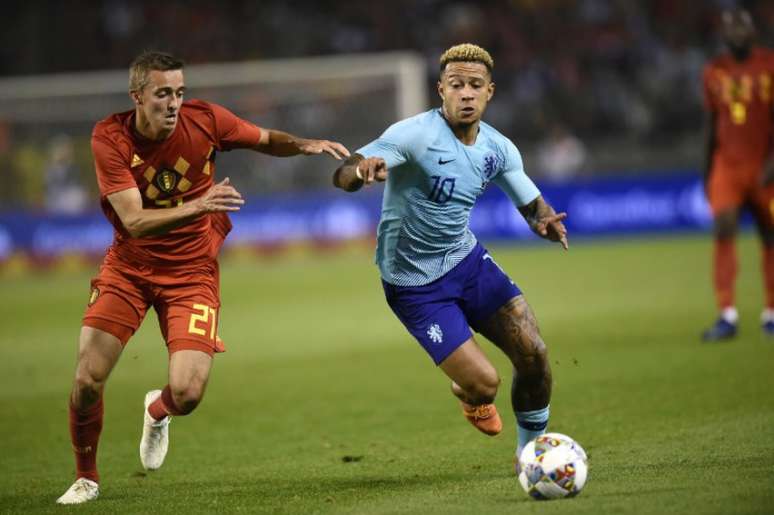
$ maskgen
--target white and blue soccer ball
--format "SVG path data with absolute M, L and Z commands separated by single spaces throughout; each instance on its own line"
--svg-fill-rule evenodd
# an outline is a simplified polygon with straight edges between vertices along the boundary
M 526 493 L 535 499 L 542 500 L 556 499 L 577 496 L 584 487 L 588 476 L 588 461 L 586 453 L 580 445 L 568 436 L 558 433 L 546 433 L 529 442 L 524 448 L 519 457 L 519 481 Z

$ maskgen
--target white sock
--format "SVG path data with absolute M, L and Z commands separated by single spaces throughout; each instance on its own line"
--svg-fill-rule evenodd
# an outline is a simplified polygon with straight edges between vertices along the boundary
M 528 442 L 537 437 L 545 433 L 551 407 L 547 406 L 545 408 L 529 411 L 521 411 L 515 412 L 518 427 L 517 434 L 517 457 L 520 456 L 521 452 Z
M 720 316 L 726 321 L 732 324 L 736 325 L 739 319 L 738 311 L 734 306 L 730 306 L 722 309 Z
M 774 309 L 772 308 L 766 308 L 762 311 L 761 316 L 761 322 L 764 323 L 770 322 L 774 321 Z

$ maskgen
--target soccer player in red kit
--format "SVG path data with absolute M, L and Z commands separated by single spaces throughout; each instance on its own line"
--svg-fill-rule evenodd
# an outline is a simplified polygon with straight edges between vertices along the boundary
M 76 372 L 69 405 L 70 432 L 77 470 L 75 483 L 56 501 L 61 504 L 77 504 L 97 498 L 99 491 L 96 455 L 103 416 L 102 392 L 107 379 L 129 338 L 135 333 L 150 306 L 156 311 L 169 354 L 169 382 L 163 389 L 149 392 L 146 396 L 140 453 L 143 466 L 151 470 L 161 467 L 167 451 L 169 417 L 189 414 L 202 399 L 211 367 L 213 354 L 224 350 L 217 331 L 220 302 L 217 254 L 231 226 L 227 213 L 239 210 L 244 200 L 228 179 L 215 183 L 215 155 L 220 152 L 243 148 L 278 156 L 327 153 L 338 159 L 350 153 L 339 143 L 298 138 L 283 132 L 257 127 L 217 105 L 198 100 L 183 101 L 185 89 L 182 60 L 161 52 L 144 52 L 130 66 L 130 94 L 136 109 L 116 114 L 96 123 L 91 140 L 103 212 L 115 228 L 114 239 L 91 286 L 91 293 L 82 323 Z
M 762 264 L 765 294 L 765 304 L 761 317 L 763 333 L 774 337 L 774 186 L 771 181 L 774 170 L 774 144 L 774 112 L 773 107 L 774 51 L 754 45 L 755 31 L 749 11 L 734 8 L 722 13 L 722 33 L 729 52 L 713 60 L 704 68 L 703 81 L 706 103 L 709 114 L 705 184 L 714 219 L 714 284 L 720 315 L 714 325 L 701 334 L 704 341 L 719 341 L 736 336 L 739 316 L 735 305 L 734 290 L 737 268 L 735 240 L 740 212 L 743 207 L 749 207 L 753 213 L 762 242 Z

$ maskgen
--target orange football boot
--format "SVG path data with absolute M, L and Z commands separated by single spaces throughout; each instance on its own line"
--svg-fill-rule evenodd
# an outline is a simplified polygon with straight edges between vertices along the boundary
M 494 404 L 486 404 L 474 406 L 461 401 L 462 408 L 464 416 L 480 431 L 490 436 L 498 435 L 502 429 L 502 422 L 500 417 Z

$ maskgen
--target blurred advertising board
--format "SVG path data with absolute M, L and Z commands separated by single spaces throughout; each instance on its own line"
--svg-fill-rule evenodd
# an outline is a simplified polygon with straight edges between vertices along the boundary
M 694 173 L 656 173 L 614 178 L 610 177 L 576 180 L 559 184 L 539 183 L 543 195 L 559 211 L 566 211 L 568 216 L 565 222 L 571 237 L 622 236 L 644 233 L 699 231 L 709 229 L 711 219 L 700 178 Z M 379 217 L 381 202 L 381 188 L 353 194 L 333 190 L 316 193 L 292 194 L 250 198 L 242 211 L 233 215 L 234 229 L 227 240 L 226 245 L 278 245 L 306 240 L 335 243 L 344 240 L 373 237 Z M 0 212 L 0 260 L 19 252 L 43 259 L 71 253 L 102 254 L 112 240 L 112 229 L 99 211 L 67 216 L 36 212 L 7 212 Z M 497 187 L 489 187 L 473 210 L 470 227 L 482 241 L 524 240 L 534 238 L 521 216 L 504 194 Z

